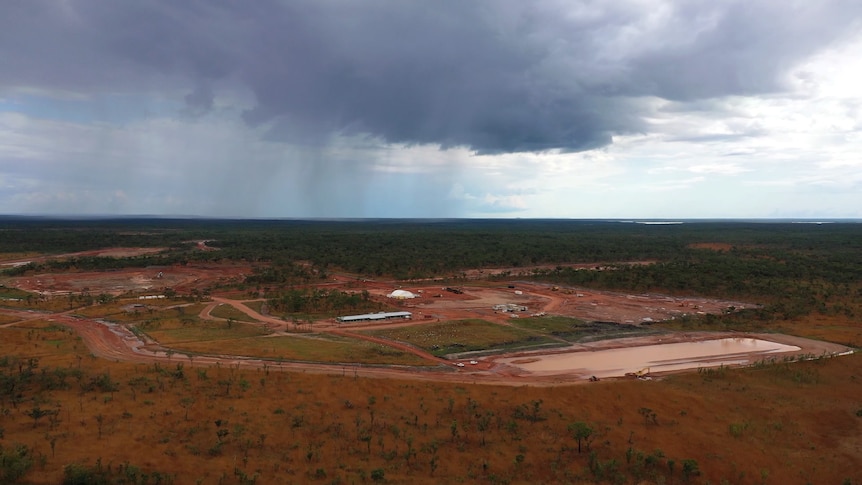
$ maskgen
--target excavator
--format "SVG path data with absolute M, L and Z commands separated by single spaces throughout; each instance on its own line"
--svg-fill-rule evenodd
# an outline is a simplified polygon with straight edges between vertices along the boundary
M 626 373 L 625 375 L 629 377 L 644 378 L 649 377 L 650 371 L 650 369 L 651 368 L 647 367 L 640 370 L 633 372 Z

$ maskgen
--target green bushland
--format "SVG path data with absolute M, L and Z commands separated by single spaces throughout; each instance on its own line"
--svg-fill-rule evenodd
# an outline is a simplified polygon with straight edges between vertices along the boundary
M 371 300 L 368 291 L 350 293 L 333 289 L 307 288 L 281 290 L 277 296 L 272 297 L 267 300 L 269 311 L 274 314 L 292 315 L 303 314 L 313 314 L 328 317 L 334 316 L 348 312 L 372 312 L 387 309 L 386 305 Z
M 177 320 L 184 325 L 199 322 L 199 314 L 207 304 L 199 303 L 190 304 L 176 301 L 171 307 L 152 305 L 150 300 L 143 301 L 134 299 L 117 301 L 111 303 L 80 308 L 75 310 L 75 315 L 90 318 L 98 318 L 121 323 L 137 323 L 152 327 L 156 326 L 156 322 L 174 320 L 174 323 L 166 323 L 166 325 L 177 325 Z
M 660 330 L 653 330 L 633 325 L 621 324 L 610 322 L 586 322 L 582 320 L 568 317 L 546 315 L 540 317 L 520 318 L 511 320 L 512 325 L 534 332 L 551 336 L 571 342 L 577 342 L 645 335 L 660 332 Z
M 172 344 L 171 348 L 181 352 L 191 352 L 197 354 L 209 354 L 236 355 L 265 358 L 275 360 L 312 362 L 418 366 L 433 366 L 438 364 L 421 358 L 413 354 L 370 342 L 345 337 L 322 334 L 298 334 L 287 336 L 246 338 L 232 340 L 221 339 L 217 340 L 186 341 L 181 343 Z
M 16 288 L 12 288 L 0 285 L 0 300 L 23 300 L 29 298 L 33 298 L 37 296 L 36 294 L 21 290 Z
M 219 340 L 229 340 L 260 336 L 271 333 L 262 326 L 241 322 L 217 322 L 165 319 L 161 320 L 149 321 L 137 324 L 136 328 L 146 333 L 161 344 L 170 347 L 183 343 Z
M 259 321 L 230 305 L 226 304 L 220 304 L 213 309 L 210 313 L 211 316 L 226 319 L 232 319 L 238 321 L 254 323 Z
M 260 314 L 263 314 L 264 306 L 266 302 L 264 301 L 247 301 L 249 302 L 244 302 L 243 305 L 244 305 L 251 309 Z
M 166 247 L 166 252 L 125 258 L 87 257 L 56 259 L 3 270 L 8 276 L 75 270 L 108 270 L 116 268 L 232 261 L 251 265 L 255 269 L 241 284 L 224 283 L 224 288 L 262 292 L 279 305 L 308 307 L 298 313 L 314 314 L 316 302 L 309 303 L 288 294 L 295 286 L 328 281 L 331 272 L 346 271 L 364 278 L 391 277 L 402 279 L 437 277 L 456 283 L 468 268 L 501 267 L 516 269 L 500 278 L 529 278 L 563 285 L 642 292 L 646 291 L 738 299 L 763 305 L 741 319 L 727 315 L 706 323 L 695 317 L 684 323 L 691 328 L 765 329 L 780 321 L 813 314 L 854 318 L 862 312 L 859 303 L 862 289 L 862 223 L 840 223 L 819 225 L 776 222 L 694 222 L 660 226 L 597 221 L 525 220 L 380 221 L 248 221 L 148 220 L 58 221 L 15 218 L 0 222 L 0 253 L 38 252 L 46 254 L 121 246 Z M 574 263 L 602 263 L 612 269 L 600 271 L 582 271 L 565 266 Z M 199 251 L 191 241 L 204 238 L 218 251 Z M 73 297 L 67 306 L 84 305 L 91 301 Z M 337 312 L 327 303 L 319 313 Z M 648 265 L 620 264 L 635 261 L 651 261 Z M 553 265 L 551 269 L 535 270 L 535 265 Z
M 364 332 L 371 335 L 409 343 L 426 350 L 437 356 L 459 353 L 492 350 L 498 351 L 522 349 L 557 343 L 554 339 L 522 329 L 493 323 L 477 319 L 425 324 L 413 326 Z

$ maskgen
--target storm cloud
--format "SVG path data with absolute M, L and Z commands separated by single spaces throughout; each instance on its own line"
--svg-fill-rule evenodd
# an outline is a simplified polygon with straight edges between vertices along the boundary
M 366 135 L 386 143 L 465 147 L 479 153 L 579 151 L 608 145 L 614 135 L 644 132 L 646 109 L 641 100 L 651 97 L 680 101 L 784 91 L 789 70 L 808 56 L 858 30 L 862 3 L 855 1 L 793 2 L 761 1 L 675 2 L 441 1 L 436 2 L 257 0 L 249 3 L 224 0 L 124 2 L 31 0 L 4 3 L 0 20 L 0 86 L 6 89 L 33 88 L 79 96 L 110 92 L 183 92 L 190 113 L 201 115 L 232 93 L 250 93 L 254 103 L 241 109 L 244 122 L 266 128 L 268 139 L 324 144 L 333 135 Z
M 389 0 L 128 0 L 24 0 L 0 2 L 0 213 L 79 214 L 152 214 L 248 217 L 768 217 L 792 215 L 862 217 L 862 66 L 862 2 L 855 0 L 794 1 L 594 0 L 496 0 L 412 2 Z

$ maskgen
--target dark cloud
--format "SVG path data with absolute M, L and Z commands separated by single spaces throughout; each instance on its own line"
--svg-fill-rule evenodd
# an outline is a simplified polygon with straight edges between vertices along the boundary
M 199 116 L 205 114 L 211 110 L 214 102 L 214 94 L 211 88 L 208 84 L 202 84 L 193 91 L 185 96 L 185 100 L 188 112 L 194 116 Z
M 0 88 L 32 87 L 81 93 L 176 90 L 188 94 L 185 99 L 191 113 L 205 114 L 221 91 L 249 90 L 257 103 L 243 115 L 248 124 L 268 126 L 271 139 L 324 143 L 331 134 L 367 134 L 391 143 L 465 146 L 482 153 L 589 149 L 610 143 L 612 135 L 645 130 L 639 98 L 651 96 L 686 102 L 731 95 L 781 92 L 786 71 L 811 54 L 858 30 L 862 2 L 847 0 L 808 2 L 747 1 L 601 2 L 525 2 L 521 0 L 405 2 L 390 0 L 347 1 L 207 0 L 127 2 L 29 0 L 25 2 L 4 2 L 0 10 Z
M 668 24 L 663 41 L 656 42 L 632 62 L 634 75 L 632 80 L 639 84 L 641 92 L 673 100 L 689 101 L 727 95 L 754 95 L 781 91 L 784 87 L 784 75 L 799 62 L 835 41 L 857 33 L 862 25 L 862 2 L 838 0 L 818 2 L 737 1 L 729 2 L 683 2 L 673 21 Z

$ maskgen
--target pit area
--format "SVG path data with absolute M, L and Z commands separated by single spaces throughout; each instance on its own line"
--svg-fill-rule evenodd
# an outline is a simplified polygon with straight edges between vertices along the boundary
M 287 315 L 260 314 L 262 298 L 254 298 L 253 292 L 212 291 L 198 317 L 205 322 L 229 322 L 226 336 L 240 327 L 212 314 L 216 304 L 231 309 L 232 320 L 244 320 L 243 325 L 260 327 L 263 331 L 237 337 L 184 342 L 183 349 L 142 334 L 132 324 L 65 313 L 39 316 L 75 328 L 94 353 L 111 359 L 137 361 L 170 361 L 173 354 L 187 355 L 189 365 L 228 364 L 327 373 L 351 366 L 356 375 L 519 385 L 524 384 L 551 385 L 634 375 L 643 377 L 710 367 L 749 365 L 760 361 L 843 354 L 851 349 L 844 346 L 777 334 L 752 335 L 674 332 L 653 327 L 653 323 L 692 315 L 715 314 L 757 307 L 750 302 L 645 293 L 636 294 L 563 287 L 533 282 L 464 280 L 455 285 L 438 282 L 367 281 L 354 275 L 340 274 L 307 287 L 335 289 L 348 293 L 364 292 L 393 311 L 410 312 L 410 319 L 342 323 L 337 316 L 317 319 L 302 326 Z M 120 298 L 119 305 L 137 303 L 141 295 L 158 295 L 168 289 L 178 293 L 203 292 L 242 283 L 253 268 L 247 265 L 230 263 L 197 264 L 84 272 L 46 273 L 4 279 L 3 284 L 47 297 L 79 293 L 106 294 Z M 338 343 L 339 357 L 318 358 L 309 350 L 317 342 Z M 154 311 L 183 313 L 183 302 L 163 302 Z M 21 312 L 9 310 L 7 325 L 14 325 Z M 407 299 L 387 298 L 409 292 L 416 298 Z M 365 351 L 361 360 L 351 363 L 350 355 Z

